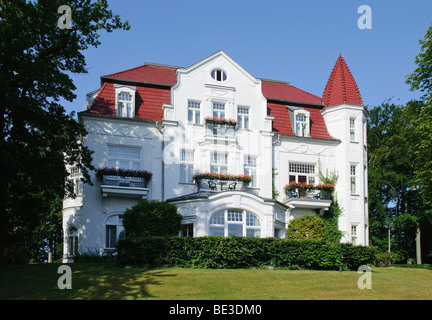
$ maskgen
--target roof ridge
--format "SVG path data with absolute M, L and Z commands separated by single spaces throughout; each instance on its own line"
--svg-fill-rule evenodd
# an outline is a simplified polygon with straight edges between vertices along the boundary
M 105 75 L 102 76 L 102 78 L 112 78 L 113 75 L 118 75 L 123 74 L 127 72 L 133 71 L 147 66 L 161 67 L 165 68 L 174 69 L 182 68 L 180 67 L 173 66 L 146 62 L 142 65 L 141 65 L 131 68 L 117 72 L 112 73 Z
M 291 87 L 301 91 L 309 95 L 319 99 L 322 100 L 322 97 L 318 96 L 300 88 L 289 83 L 290 82 L 275 80 L 265 79 L 261 79 L 259 80 L 265 81 L 277 83 L 284 84 Z

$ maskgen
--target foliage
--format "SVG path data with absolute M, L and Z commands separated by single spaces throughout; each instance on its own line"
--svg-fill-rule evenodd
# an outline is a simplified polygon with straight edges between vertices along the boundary
M 235 126 L 239 123 L 237 121 L 233 119 L 229 119 L 213 117 L 205 117 L 205 119 L 204 119 L 206 123 L 217 124 L 226 125 L 230 125 Z
M 106 175 L 112 176 L 129 177 L 134 177 L 143 178 L 144 180 L 149 181 L 152 179 L 152 173 L 148 171 L 144 170 L 121 169 L 119 168 L 111 168 L 103 167 L 105 168 L 100 168 L 96 170 L 96 176 L 101 179 Z
M 173 204 L 156 200 L 149 201 L 147 200 L 141 200 L 131 208 L 126 210 L 123 215 L 123 225 L 125 229 L 126 238 L 132 239 L 153 236 L 168 236 L 177 235 L 181 228 L 181 222 L 182 216 L 177 213 L 177 207 Z
M 379 266 L 380 267 L 392 265 L 397 261 L 398 261 L 398 255 L 393 252 L 381 252 L 383 253 L 379 253 L 376 255 L 375 266 Z
M 392 245 L 405 260 L 416 255 L 416 246 L 415 239 L 418 227 L 429 231 L 432 225 L 430 207 L 427 203 L 426 195 L 423 191 L 425 187 L 424 181 L 418 178 L 419 160 L 417 152 L 418 148 L 417 144 L 422 138 L 417 129 L 416 123 L 422 107 L 422 103 L 415 101 L 411 101 L 404 106 L 395 104 L 390 101 L 386 101 L 380 106 L 369 108 L 368 135 L 368 174 L 370 243 L 379 247 L 381 251 L 388 251 L 388 229 L 390 228 Z M 432 238 L 428 232 L 422 232 L 422 250 L 425 254 L 432 249 Z
M 65 110 L 60 104 L 60 100 L 73 101 L 75 87 L 69 74 L 87 72 L 83 51 L 90 46 L 96 47 L 100 44 L 99 37 L 102 30 L 110 32 L 116 29 L 129 29 L 128 23 L 124 23 L 108 9 L 107 0 L 100 0 L 93 2 L 82 0 L 67 1 L 72 13 L 72 29 L 60 29 L 57 24 L 59 17 L 58 8 L 65 3 L 60 0 L 29 1 L 21 0 L 2 0 L 0 15 L 0 72 L 0 127 L 0 265 L 3 261 L 4 247 L 16 247 L 14 235 L 17 230 L 26 241 L 33 236 L 22 232 L 31 232 L 43 223 L 51 202 L 66 195 L 73 195 L 73 183 L 67 179 L 69 174 L 64 165 L 75 165 L 82 172 L 84 182 L 91 183 L 89 172 L 94 169 L 91 163 L 91 151 L 80 142 L 86 134 L 84 127 L 74 119 L 74 114 L 66 115 Z
M 326 183 L 321 183 L 316 185 L 312 183 L 300 182 L 291 181 L 289 184 L 285 185 L 284 190 L 302 189 L 309 190 L 315 189 L 320 190 L 333 192 L 335 187 L 334 184 Z
M 252 181 L 252 176 L 251 176 L 247 174 L 234 175 L 227 173 L 228 174 L 213 172 L 200 172 L 202 173 L 197 173 L 193 175 L 192 179 L 196 181 L 198 181 L 202 179 L 217 180 L 238 181 L 245 182 L 243 183 L 248 183 Z
M 330 269 L 337 270 L 340 263 L 346 268 L 356 270 L 359 266 L 374 262 L 376 252 L 374 247 L 353 246 L 350 244 L 335 244 L 324 241 L 308 240 L 303 241 L 272 238 L 235 237 L 207 236 L 203 237 L 152 237 L 129 240 L 125 239 L 118 242 L 118 262 L 129 265 L 150 264 L 162 266 L 210 268 L 246 268 L 266 266 L 317 269 Z
M 306 215 L 295 218 L 291 221 L 289 225 L 286 233 L 287 239 L 298 240 L 325 240 L 326 234 L 325 225 L 323 221 L 319 216 L 315 215 Z
M 322 213 L 321 218 L 323 219 L 326 229 L 326 240 L 335 243 L 339 243 L 341 239 L 343 234 L 339 229 L 339 218 L 342 212 L 335 194 L 332 191 L 331 196 L 332 203 L 329 208 Z M 321 164 L 318 160 L 318 169 L 319 179 L 322 183 L 334 186 L 337 182 L 339 178 L 339 174 L 335 171 L 329 172 L 327 168 L 325 175 L 321 169 Z

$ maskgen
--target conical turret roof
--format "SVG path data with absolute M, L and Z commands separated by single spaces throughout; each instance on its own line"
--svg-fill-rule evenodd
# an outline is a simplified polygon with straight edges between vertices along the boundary
M 337 60 L 329 78 L 323 93 L 323 98 L 324 107 L 328 107 L 336 105 L 344 104 L 363 105 L 362 99 L 359 90 L 355 81 L 344 59 L 340 54 Z

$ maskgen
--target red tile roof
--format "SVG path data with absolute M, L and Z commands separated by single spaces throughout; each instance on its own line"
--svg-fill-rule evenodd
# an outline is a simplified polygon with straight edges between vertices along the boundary
M 356 83 L 345 61 L 340 54 L 332 71 L 325 88 L 323 94 L 323 100 L 325 107 L 327 107 L 347 103 L 345 104 L 363 105 L 360 93 Z
M 301 106 L 310 112 L 310 134 L 311 138 L 333 139 L 329 134 L 320 111 L 325 107 L 345 103 L 362 105 L 361 97 L 356 84 L 343 58 L 339 56 L 328 81 L 322 98 L 295 87 L 287 83 L 269 80 L 262 80 L 262 92 L 267 101 L 267 111 L 269 115 L 274 116 L 273 129 L 276 133 L 293 136 L 293 128 L 288 110 L 286 106 L 291 104 Z M 102 86 L 91 107 L 85 112 L 113 116 L 115 115 L 115 91 L 113 83 L 118 82 L 126 82 L 136 86 L 136 118 L 159 121 L 163 119 L 162 105 L 165 103 L 170 104 L 171 96 L 170 89 L 177 81 L 177 67 L 152 64 L 146 64 L 141 66 L 101 77 Z
M 177 77 L 176 73 L 177 67 L 152 64 L 145 63 L 144 65 L 123 71 L 107 75 L 102 76 L 102 79 L 109 79 L 124 80 L 143 83 L 157 84 L 158 85 L 173 86 L 177 81 Z
M 322 105 L 322 99 L 319 97 L 284 82 L 279 82 L 268 80 L 262 80 L 262 90 L 263 94 L 267 99 L 284 101 L 289 102 L 298 102 L 306 104 L 315 104 Z

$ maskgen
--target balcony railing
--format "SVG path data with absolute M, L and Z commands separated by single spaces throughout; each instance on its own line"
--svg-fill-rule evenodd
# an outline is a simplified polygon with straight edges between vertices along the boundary
M 219 179 L 200 179 L 196 182 L 198 190 L 199 191 L 215 191 L 219 192 L 224 191 L 245 191 L 247 190 L 249 186 L 249 182 L 246 183 L 241 181 L 217 180 Z
M 310 183 L 292 181 L 284 187 L 285 192 L 287 197 L 287 204 L 292 208 L 324 209 L 329 207 L 332 201 L 331 198 L 332 193 L 335 187 L 333 184 L 322 183 L 317 185 Z
M 118 176 L 104 175 L 102 178 L 101 188 L 103 196 L 131 197 L 136 198 L 146 198 L 149 190 L 148 187 L 148 182 L 146 179 L 138 177 L 122 177 Z
M 301 199 L 323 200 L 331 200 L 331 191 L 327 190 L 311 189 L 307 189 L 296 188 L 292 189 L 286 190 L 286 194 L 288 199 L 294 198 Z

